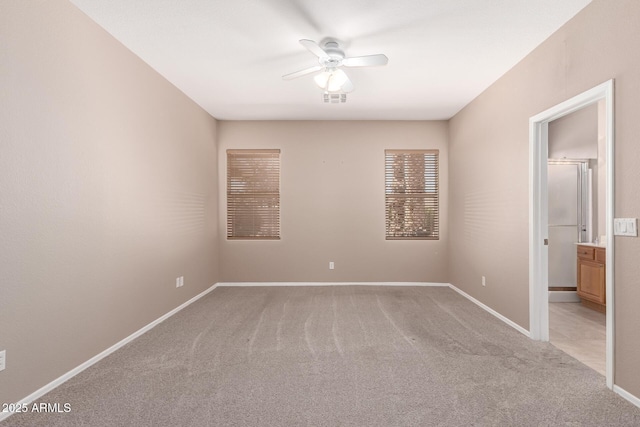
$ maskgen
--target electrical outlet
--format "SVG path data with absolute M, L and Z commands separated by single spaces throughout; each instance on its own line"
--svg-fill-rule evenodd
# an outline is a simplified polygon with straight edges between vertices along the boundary
M 179 288 L 181 286 L 181 282 L 180 277 L 177 277 L 176 280 L 176 288 Z
M 180 287 L 184 286 L 184 276 L 180 276 Z
M 2 371 L 5 369 L 6 365 L 6 350 L 2 350 L 1 352 L 0 350 L 0 371 Z
M 486 280 L 485 276 L 482 276 L 482 286 L 486 286 Z
M 332 270 L 335 268 L 335 265 L 333 261 L 332 261 L 330 262 L 329 263 L 329 269 Z

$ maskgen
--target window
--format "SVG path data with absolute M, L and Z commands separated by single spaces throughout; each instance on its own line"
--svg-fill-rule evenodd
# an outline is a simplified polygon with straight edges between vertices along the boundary
M 227 150 L 227 239 L 280 239 L 280 150 Z
M 428 239 L 437 240 L 439 236 L 439 217 L 438 150 L 385 150 L 385 193 L 386 215 L 386 239 Z

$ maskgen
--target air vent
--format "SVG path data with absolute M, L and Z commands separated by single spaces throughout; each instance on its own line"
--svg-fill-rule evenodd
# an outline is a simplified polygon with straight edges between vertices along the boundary
M 323 94 L 323 99 L 324 103 L 345 103 L 346 101 L 347 94 L 345 93 L 330 93 L 326 92 L 324 93 Z

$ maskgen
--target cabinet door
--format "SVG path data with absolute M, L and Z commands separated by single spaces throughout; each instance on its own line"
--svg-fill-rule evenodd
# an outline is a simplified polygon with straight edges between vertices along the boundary
M 578 260 L 578 287 L 577 292 L 580 297 L 588 300 L 602 304 L 605 304 L 605 266 L 601 263 L 583 260 Z

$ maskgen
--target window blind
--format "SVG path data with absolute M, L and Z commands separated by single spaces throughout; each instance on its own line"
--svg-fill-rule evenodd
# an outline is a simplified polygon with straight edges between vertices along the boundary
M 227 150 L 227 239 L 280 239 L 280 150 Z
M 386 239 L 439 239 L 439 186 L 438 179 L 439 173 L 438 150 L 385 150 L 385 190 L 386 218 Z

